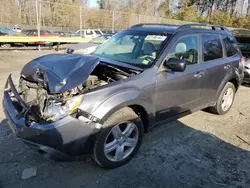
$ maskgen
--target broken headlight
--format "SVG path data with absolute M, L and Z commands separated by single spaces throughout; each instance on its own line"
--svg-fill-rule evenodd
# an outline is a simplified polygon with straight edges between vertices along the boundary
M 46 120 L 52 121 L 56 121 L 70 114 L 76 110 L 80 105 L 83 99 L 83 96 L 76 96 L 78 97 L 74 97 L 68 100 L 63 104 L 61 103 L 51 102 L 45 107 L 44 112 L 43 114 Z
M 83 99 L 83 95 L 75 97 L 74 97 L 68 100 L 64 106 L 65 110 L 66 108 L 69 114 L 70 114 L 76 110 L 80 105 Z

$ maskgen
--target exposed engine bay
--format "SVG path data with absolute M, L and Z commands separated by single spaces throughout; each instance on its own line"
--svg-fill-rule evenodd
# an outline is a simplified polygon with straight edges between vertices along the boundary
M 81 103 L 83 99 L 83 94 L 92 90 L 116 81 L 126 79 L 132 76 L 140 73 L 140 71 L 116 66 L 104 63 L 99 63 L 85 81 L 81 84 L 71 89 L 64 92 L 58 93 L 51 93 L 45 81 L 46 77 L 45 73 L 39 69 L 34 73 L 32 78 L 25 76 L 21 76 L 19 84 L 19 90 L 24 101 L 26 103 L 29 105 L 33 113 L 35 113 L 41 123 L 44 122 L 51 122 L 56 121 L 62 118 L 67 115 L 72 113 L 78 108 Z

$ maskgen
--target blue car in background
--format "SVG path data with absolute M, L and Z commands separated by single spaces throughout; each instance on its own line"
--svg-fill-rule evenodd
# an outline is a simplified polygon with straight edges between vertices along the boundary
M 12 35 L 16 35 L 17 33 L 17 32 L 11 29 L 5 28 L 0 28 L 0 36 Z M 11 44 L 9 43 L 0 43 L 0 47 L 2 48 L 6 48 L 11 47 Z
M 3 36 L 7 34 L 0 31 L 0 36 Z
M 13 35 L 17 34 L 17 32 L 11 29 L 5 28 L 0 28 L 0 32 L 3 33 L 5 33 L 7 35 Z

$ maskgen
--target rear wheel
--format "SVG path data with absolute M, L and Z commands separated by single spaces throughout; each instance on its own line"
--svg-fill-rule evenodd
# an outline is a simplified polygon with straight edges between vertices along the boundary
M 125 164 L 136 154 L 140 146 L 143 139 L 144 130 L 143 125 L 141 120 L 135 112 L 131 108 L 126 107 L 116 112 L 110 116 L 104 124 L 102 129 L 98 135 L 95 141 L 93 149 L 93 157 L 97 164 L 105 168 L 115 168 Z
M 231 108 L 235 97 L 236 89 L 233 83 L 228 82 L 225 86 L 221 92 L 219 97 L 215 106 L 210 108 L 210 111 L 216 114 L 223 115 L 227 113 Z

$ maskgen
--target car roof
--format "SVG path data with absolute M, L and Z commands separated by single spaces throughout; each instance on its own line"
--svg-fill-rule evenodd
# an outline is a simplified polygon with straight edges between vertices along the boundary
M 191 24 L 179 25 L 159 24 L 155 24 L 148 23 L 144 24 L 138 24 L 133 26 L 129 28 L 129 30 L 138 31 L 150 32 L 157 33 L 165 33 L 172 34 L 178 31 L 179 32 L 183 32 L 188 33 L 186 32 L 193 33 L 204 33 L 223 34 L 228 34 L 232 35 L 228 29 L 222 26 L 213 25 L 207 24 Z
M 163 33 L 174 33 L 178 28 L 178 26 L 168 25 L 161 25 L 151 24 L 147 24 L 143 25 L 139 24 L 140 25 L 136 25 L 128 29 L 131 29 L 129 30 L 140 31 L 150 32 Z

